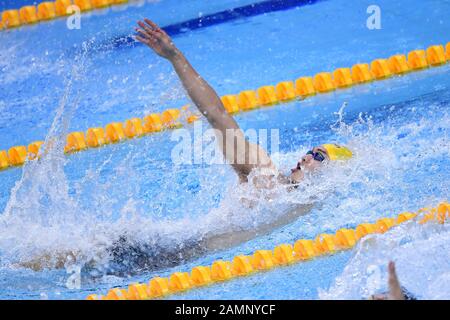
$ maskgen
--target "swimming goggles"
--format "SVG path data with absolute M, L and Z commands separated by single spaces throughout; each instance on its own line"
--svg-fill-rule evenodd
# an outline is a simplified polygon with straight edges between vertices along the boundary
M 321 152 L 320 151 L 314 152 L 311 150 L 306 153 L 307 156 L 308 154 L 312 155 L 313 159 L 317 161 L 322 162 L 326 159 L 325 155 Z M 297 170 L 301 170 L 301 162 L 298 162 L 296 168 Z
M 317 161 L 322 162 L 326 159 L 325 155 L 321 152 L 320 151 L 314 152 L 311 150 L 306 153 L 307 156 L 309 154 L 313 156 L 313 159 Z

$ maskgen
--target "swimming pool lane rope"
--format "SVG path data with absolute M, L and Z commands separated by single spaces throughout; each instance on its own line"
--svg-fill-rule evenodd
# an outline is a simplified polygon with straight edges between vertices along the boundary
M 167 277 L 154 277 L 147 283 L 134 283 L 125 288 L 112 288 L 104 295 L 92 294 L 87 297 L 88 300 L 138 300 L 162 298 L 174 294 L 183 292 L 191 289 L 198 288 L 269 270 L 276 268 L 310 260 L 322 256 L 335 254 L 340 251 L 352 249 L 362 238 L 370 234 L 384 233 L 395 226 L 411 220 L 421 224 L 432 222 L 439 224 L 443 224 L 450 219 L 450 204 L 444 201 L 435 208 L 423 208 L 414 213 L 410 212 L 403 212 L 395 218 L 382 218 L 373 223 L 361 223 L 354 229 L 340 229 L 334 234 L 319 234 L 314 240 L 310 239 L 297 240 L 294 244 L 282 244 L 277 246 L 272 250 L 257 250 L 251 255 L 237 255 L 230 261 L 217 260 L 210 266 L 196 266 L 188 272 L 176 272 Z
M 27 5 L 17 9 L 6 10 L 1 13 L 0 18 L 0 30 L 5 30 L 25 26 L 33 25 L 40 22 L 44 22 L 61 18 L 63 18 L 73 13 L 73 11 L 68 11 L 69 7 L 73 5 L 77 6 L 82 14 L 83 13 L 99 9 L 104 9 L 110 6 L 119 5 L 128 3 L 128 0 L 58 0 L 54 1 L 45 1 L 37 5 Z
M 291 101 L 295 99 L 304 99 L 310 96 L 365 83 L 377 80 L 382 80 L 394 76 L 400 76 L 409 72 L 422 70 L 429 67 L 441 66 L 450 60 L 450 42 L 445 45 L 432 45 L 425 50 L 421 49 L 411 51 L 406 56 L 402 54 L 394 55 L 386 59 L 375 59 L 370 64 L 364 63 L 355 64 L 350 68 L 339 68 L 331 72 L 322 72 L 310 77 L 301 77 L 293 81 L 284 81 L 274 85 L 263 86 L 256 90 L 245 90 L 236 95 L 227 95 L 220 97 L 228 113 L 233 114 L 244 111 L 250 111 L 257 108 L 270 106 Z M 103 146 L 111 143 L 115 143 L 157 132 L 181 127 L 183 122 L 189 124 L 201 118 L 198 113 L 191 113 L 188 105 L 177 109 L 169 109 L 159 113 L 150 114 L 142 118 L 134 118 L 121 122 L 110 123 L 103 127 L 90 128 L 85 132 L 72 132 L 67 135 L 65 149 L 66 154 Z M 0 150 L 0 170 L 23 165 L 27 161 L 37 159 L 44 150 L 40 150 L 45 141 L 35 141 L 28 145 L 14 146 L 7 150 Z

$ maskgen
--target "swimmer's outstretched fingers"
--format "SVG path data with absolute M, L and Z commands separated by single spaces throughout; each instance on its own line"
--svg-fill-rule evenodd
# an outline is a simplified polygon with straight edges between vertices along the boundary
M 135 39 L 145 44 L 155 51 L 160 56 L 168 59 L 175 55 L 177 51 L 171 39 L 164 30 L 158 27 L 155 23 L 148 19 L 144 19 L 145 23 L 141 21 L 138 21 L 139 28 L 135 28 L 136 32 L 139 34 L 135 36 Z
M 149 25 L 157 32 L 161 33 L 165 33 L 164 30 L 162 30 L 159 26 L 149 19 L 147 18 L 145 18 L 144 21 Z
M 153 23 L 148 20 L 147 24 L 141 21 L 138 21 L 138 25 L 143 29 L 137 29 L 137 31 L 143 35 L 145 37 L 151 37 L 155 39 L 159 38 L 163 33 L 163 31 Z

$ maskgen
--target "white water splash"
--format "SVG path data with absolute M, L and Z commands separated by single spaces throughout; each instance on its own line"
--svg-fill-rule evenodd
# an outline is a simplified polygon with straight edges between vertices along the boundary
M 329 290 L 320 290 L 319 299 L 364 299 L 375 293 L 387 292 L 387 264 L 390 260 L 395 261 L 398 276 L 402 286 L 419 299 L 450 299 L 450 245 L 448 240 L 450 236 L 450 228 L 448 224 L 442 225 L 432 222 L 425 225 L 420 225 L 413 221 L 409 223 L 395 228 L 383 235 L 367 236 L 358 246 L 354 254 L 341 275 L 336 278 L 334 283 Z M 374 268 L 378 273 L 377 277 L 373 277 Z
M 215 208 L 208 208 L 207 213 L 166 218 L 164 209 L 154 208 L 162 213 L 155 216 L 143 210 L 140 199 L 134 197 L 139 188 L 140 173 L 128 163 L 136 149 L 131 150 L 125 158 L 117 162 L 107 159 L 96 168 L 86 170 L 83 177 L 75 182 L 75 194 L 69 194 L 67 180 L 62 170 L 64 163 L 63 158 L 55 158 L 56 164 L 54 169 L 45 161 L 36 163 L 35 174 L 27 174 L 28 166 L 20 183 L 29 187 L 14 191 L 1 225 L 2 238 L 0 244 L 3 266 L 30 261 L 37 257 L 49 256 L 48 266 L 59 266 L 60 253 L 72 253 L 75 257 L 66 266 L 75 263 L 81 266 L 93 262 L 100 270 L 112 261 L 108 250 L 118 237 L 126 235 L 130 244 L 183 249 L 183 245 L 194 239 L 201 239 L 206 235 L 219 234 L 236 230 L 250 230 L 260 225 L 273 221 L 294 206 L 308 204 L 312 199 L 319 204 L 312 214 L 304 218 L 303 230 L 313 235 L 327 229 L 334 230 L 345 225 L 377 220 L 380 215 L 385 216 L 397 214 L 399 209 L 416 209 L 425 203 L 436 203 L 439 199 L 426 193 L 401 200 L 400 189 L 407 194 L 410 190 L 417 192 L 417 185 L 409 180 L 409 172 L 436 160 L 436 153 L 429 152 L 430 146 L 439 146 L 441 151 L 449 150 L 449 140 L 434 132 L 440 128 L 449 131 L 449 116 L 445 114 L 439 119 L 422 119 L 418 124 L 408 123 L 403 125 L 375 124 L 361 116 L 352 124 L 341 123 L 335 128 L 338 138 L 349 145 L 355 154 L 354 158 L 345 163 L 330 163 L 326 169 L 308 177 L 296 192 L 287 192 L 282 188 L 271 191 L 277 194 L 265 200 L 248 187 L 235 185 L 236 181 L 228 178 L 232 169 L 212 167 L 202 168 L 201 191 L 194 206 L 201 205 L 201 201 L 218 186 L 216 180 L 221 181 L 225 175 L 230 184 L 221 203 Z M 275 156 L 282 171 L 287 171 L 310 146 L 306 146 L 298 152 L 282 153 Z M 243 194 L 259 200 L 253 209 L 244 206 L 239 200 Z M 129 195 L 127 201 L 118 204 L 121 209 L 114 211 L 117 204 L 115 192 Z M 113 167 L 113 180 L 102 181 L 103 169 Z M 165 189 L 177 175 L 177 168 L 172 168 L 173 172 L 166 185 L 161 185 L 161 194 L 165 194 Z M 95 207 L 83 207 L 83 203 L 88 197 L 95 200 Z M 422 183 L 429 183 L 434 178 L 421 175 Z M 21 190 L 32 190 L 31 196 L 24 193 L 19 197 Z M 406 134 L 404 139 L 398 140 L 398 134 Z M 48 194 L 57 191 L 57 196 Z M 61 180 L 53 182 L 53 177 Z M 49 202 L 39 202 L 48 198 Z

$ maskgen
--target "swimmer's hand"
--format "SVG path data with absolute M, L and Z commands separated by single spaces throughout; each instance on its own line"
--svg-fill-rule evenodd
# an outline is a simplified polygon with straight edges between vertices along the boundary
M 171 39 L 164 30 L 158 27 L 155 23 L 148 19 L 144 19 L 145 23 L 141 21 L 137 21 L 140 28 L 135 28 L 136 32 L 139 34 L 135 36 L 135 39 L 145 44 L 155 51 L 158 55 L 169 60 L 173 59 L 179 52 Z
M 387 293 L 373 295 L 368 299 L 373 300 L 405 300 L 405 296 L 404 294 L 396 273 L 395 265 L 393 261 L 390 261 L 388 265 L 388 282 L 389 292 Z
M 395 266 L 394 262 L 390 261 L 388 265 L 388 274 L 389 274 L 388 278 L 389 292 L 388 299 L 391 300 L 405 300 L 405 297 L 402 291 L 401 286 L 396 273 Z

